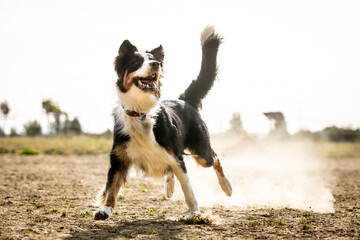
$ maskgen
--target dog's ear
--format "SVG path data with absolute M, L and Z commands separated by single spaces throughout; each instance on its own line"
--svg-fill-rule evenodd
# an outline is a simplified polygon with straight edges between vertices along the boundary
M 154 55 L 157 60 L 163 61 L 164 57 L 164 50 L 161 44 L 160 46 L 152 50 L 151 51 L 150 53 Z
M 118 51 L 119 56 L 123 56 L 129 53 L 129 52 L 136 51 L 137 51 L 137 48 L 133 45 L 131 44 L 129 40 L 124 40 L 119 49 L 119 53 Z

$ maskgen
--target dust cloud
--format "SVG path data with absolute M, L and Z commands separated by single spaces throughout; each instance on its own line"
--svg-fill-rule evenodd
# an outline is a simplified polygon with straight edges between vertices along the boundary
M 200 207 L 220 206 L 231 207 L 238 207 L 246 209 L 265 208 L 282 208 L 286 207 L 296 209 L 323 213 L 334 212 L 334 198 L 331 192 L 331 185 L 332 179 L 328 171 L 328 166 L 325 159 L 322 159 L 311 153 L 311 143 L 258 141 L 244 142 L 232 139 L 215 139 L 213 145 L 214 149 L 220 158 L 225 174 L 231 181 L 233 185 L 233 195 L 229 198 L 222 191 L 217 181 L 216 174 L 212 168 L 204 168 L 197 166 L 194 160 L 190 157 L 186 159 L 186 164 L 191 181 Z M 175 193 L 173 200 L 184 199 L 179 183 L 177 181 Z

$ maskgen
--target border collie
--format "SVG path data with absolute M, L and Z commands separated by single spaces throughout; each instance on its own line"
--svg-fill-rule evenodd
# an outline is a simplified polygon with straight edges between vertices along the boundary
M 191 215 L 200 213 L 198 205 L 187 174 L 187 170 L 183 159 L 184 151 L 188 150 L 199 165 L 203 167 L 213 167 L 221 187 L 228 197 L 232 195 L 232 185 L 224 174 L 219 158 L 211 147 L 209 134 L 206 126 L 200 115 L 201 102 L 213 85 L 217 74 L 217 65 L 216 61 L 218 49 L 223 39 L 215 31 L 214 27 L 208 25 L 201 34 L 202 60 L 200 72 L 198 76 L 177 100 L 170 100 L 160 101 L 160 91 L 161 85 L 160 81 L 163 76 L 163 67 L 164 51 L 162 45 L 150 51 L 141 52 L 127 40 L 121 44 L 114 65 L 118 78 L 116 83 L 120 102 L 114 111 L 115 124 L 114 128 L 113 145 L 110 157 L 110 168 L 108 172 L 106 187 L 100 191 L 98 198 L 101 206 L 94 214 L 94 219 L 106 219 L 112 215 L 118 193 L 121 187 L 125 182 L 130 167 L 134 166 L 144 171 L 147 176 L 165 178 L 165 196 L 170 199 L 174 194 L 175 176 L 180 183 Z

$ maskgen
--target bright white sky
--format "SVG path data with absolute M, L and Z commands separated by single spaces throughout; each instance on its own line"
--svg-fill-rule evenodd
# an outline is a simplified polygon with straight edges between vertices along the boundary
M 287 119 L 289 131 L 293 133 L 301 129 L 319 130 L 330 125 L 346 127 L 360 127 L 360 1 L 288 1 L 208 1 L 118 1 L 63 0 L 59 1 L 26 1 L 0 0 L 0 101 L 8 100 L 11 110 L 7 128 L 16 127 L 20 132 L 24 123 L 30 120 L 42 121 L 46 130 L 46 118 L 41 108 L 41 99 L 50 98 L 59 103 L 60 107 L 72 117 L 78 116 L 86 132 L 101 132 L 112 127 L 111 112 L 116 95 L 114 89 L 116 76 L 113 70 L 113 60 L 122 41 L 128 39 L 140 48 L 151 49 L 162 43 L 165 50 L 165 61 L 167 72 L 164 79 L 163 99 L 176 98 L 198 74 L 201 57 L 199 34 L 207 24 L 213 24 L 225 40 L 220 50 L 218 61 L 220 66 L 219 80 L 204 102 L 202 115 L 213 133 L 227 130 L 233 112 L 240 112 L 246 131 L 253 133 L 267 133 L 269 126 L 267 119 L 261 113 L 265 111 L 282 111 Z

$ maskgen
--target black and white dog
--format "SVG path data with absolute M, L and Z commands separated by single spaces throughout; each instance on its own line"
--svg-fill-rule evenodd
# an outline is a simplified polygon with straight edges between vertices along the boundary
M 120 103 L 114 112 L 115 124 L 114 129 L 113 146 L 110 156 L 110 167 L 105 188 L 98 194 L 101 206 L 94 214 L 94 219 L 105 219 L 112 215 L 118 193 L 121 187 L 125 182 L 130 167 L 134 166 L 144 171 L 148 176 L 157 177 L 165 177 L 165 194 L 169 199 L 173 196 L 175 180 L 174 175 L 179 181 L 191 214 L 200 213 L 199 207 L 190 184 L 183 158 L 185 149 L 191 153 L 198 164 L 204 167 L 214 167 L 221 188 L 228 196 L 232 196 L 232 185 L 225 175 L 217 155 L 211 147 L 208 130 L 200 115 L 201 102 L 213 85 L 217 74 L 217 65 L 216 61 L 218 49 L 222 39 L 215 31 L 213 27 L 207 26 L 201 34 L 202 56 L 202 62 L 200 72 L 196 80 L 192 82 L 183 94 L 176 100 L 159 101 L 163 65 L 164 53 L 162 45 L 150 51 L 141 52 L 126 39 L 121 45 L 114 63 L 118 77 L 117 86 Z

